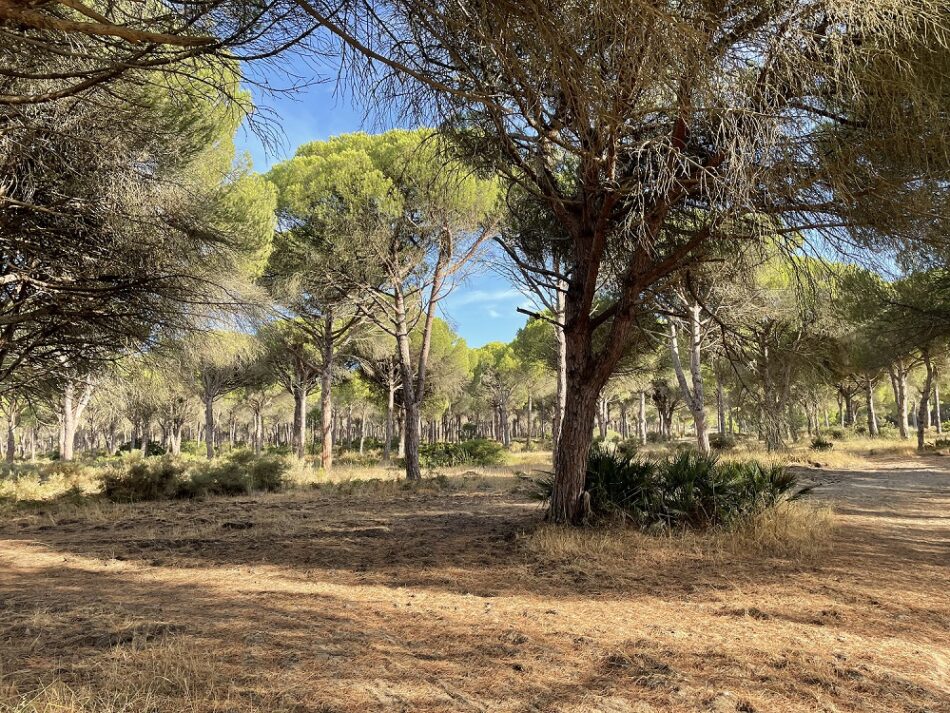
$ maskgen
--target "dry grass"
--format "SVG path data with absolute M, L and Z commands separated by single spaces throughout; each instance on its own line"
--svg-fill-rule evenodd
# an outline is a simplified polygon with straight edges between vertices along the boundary
M 627 529 L 566 530 L 542 525 L 540 511 L 506 474 L 438 477 L 417 486 L 355 478 L 271 495 L 118 505 L 94 501 L 8 509 L 0 526 L 0 711 L 75 713 L 178 713 L 468 711 L 592 713 L 730 711 L 917 713 L 946 710 L 950 640 L 947 557 L 950 546 L 950 472 L 941 458 L 901 464 L 888 457 L 873 470 L 845 472 L 810 471 L 825 499 L 792 504 L 727 533 L 652 536 Z
M 627 526 L 609 526 L 586 529 L 552 526 L 539 527 L 527 538 L 527 548 L 536 556 L 554 562 L 593 567 L 598 575 L 615 581 L 627 574 L 660 562 L 695 560 L 725 562 L 737 559 L 770 557 L 805 562 L 816 561 L 833 546 L 837 524 L 831 507 L 826 504 L 806 501 L 793 501 L 744 519 L 731 527 L 704 533 L 684 531 L 649 534 Z

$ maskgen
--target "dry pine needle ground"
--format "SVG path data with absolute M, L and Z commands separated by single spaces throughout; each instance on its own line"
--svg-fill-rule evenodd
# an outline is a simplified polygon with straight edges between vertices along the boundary
M 0 711 L 229 711 L 454 711 L 788 711 L 948 711 L 950 514 L 950 470 L 937 458 L 911 462 L 890 461 L 860 470 L 819 473 L 821 501 L 790 509 L 736 533 L 655 537 L 629 531 L 567 531 L 540 525 L 540 511 L 509 478 L 468 478 L 417 490 L 388 488 L 304 489 L 278 495 L 129 506 L 95 505 L 10 512 L 0 529 Z

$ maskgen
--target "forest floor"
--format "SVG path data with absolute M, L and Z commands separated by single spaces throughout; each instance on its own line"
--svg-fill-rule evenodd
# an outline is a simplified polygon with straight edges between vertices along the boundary
M 29 509 L 8 514 L 0 526 L 0 711 L 176 712 L 561 711 L 612 713 L 662 711 L 833 711 L 945 713 L 950 702 L 950 459 L 882 459 L 870 469 L 846 471 L 806 470 L 820 485 L 813 497 L 836 504 L 830 546 L 783 556 L 712 547 L 700 537 L 655 537 L 590 530 L 577 534 L 541 525 L 541 511 L 514 477 L 459 477 L 410 490 L 397 484 L 298 490 L 280 494 L 199 501 Z

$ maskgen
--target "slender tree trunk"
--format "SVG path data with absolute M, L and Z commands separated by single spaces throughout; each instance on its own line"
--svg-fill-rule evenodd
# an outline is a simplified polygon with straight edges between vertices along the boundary
M 717 375 L 717 414 L 718 432 L 721 436 L 725 435 L 726 424 L 724 398 L 724 397 L 722 384 Z
M 558 277 L 555 299 L 555 335 L 557 350 L 555 411 L 552 428 L 553 454 L 557 454 L 557 446 L 564 417 L 567 394 L 567 342 L 564 331 L 565 309 L 565 296 L 566 287 L 562 279 Z
M 533 413 L 533 398 L 530 391 L 528 395 L 527 410 L 526 446 L 526 450 L 532 450 L 532 435 Z
M 11 406 L 9 410 L 7 422 L 7 438 L 5 458 L 6 462 L 12 465 L 15 460 L 16 438 L 16 431 L 17 425 L 15 409 Z
M 873 381 L 870 377 L 866 377 L 865 390 L 867 410 L 867 421 L 869 436 L 875 439 L 879 434 L 879 428 L 875 410 L 874 395 L 874 385 Z
M 206 456 L 209 461 L 215 457 L 214 434 L 215 424 L 214 419 L 213 400 L 210 395 L 205 395 L 205 428 Z
M 638 440 L 641 445 L 646 444 L 647 440 L 647 420 L 646 397 L 645 392 L 641 390 L 639 393 L 639 398 L 637 422 L 637 428 Z
M 608 429 L 606 413 L 606 399 L 599 399 L 598 401 L 596 413 L 596 421 L 597 423 L 599 436 L 602 440 L 606 438 Z
M 148 452 L 149 445 L 151 441 L 151 423 L 150 419 L 146 419 L 143 424 L 143 438 L 141 446 L 142 458 L 148 457 L 149 453 Z
M 707 456 L 710 452 L 710 446 L 707 421 L 705 410 L 704 385 L 701 369 L 701 305 L 693 304 L 689 309 L 690 379 L 692 383 L 692 389 L 687 382 L 680 357 L 676 321 L 670 320 L 670 346 L 673 365 L 680 391 L 689 409 L 694 422 L 698 451 Z
M 397 450 L 397 458 L 405 458 L 405 409 L 400 409 L 398 416 L 398 427 Z
M 930 355 L 929 348 L 923 348 L 922 353 L 923 360 L 926 370 L 926 374 L 924 383 L 921 390 L 920 400 L 917 413 L 917 444 L 919 450 L 923 450 L 925 445 L 925 436 L 928 425 L 927 423 L 930 411 L 929 406 L 929 400 L 932 388 L 934 376 L 934 370 Z
M 74 452 L 75 434 L 82 415 L 91 398 L 93 391 L 93 387 L 91 383 L 86 384 L 78 400 L 75 399 L 75 387 L 74 382 L 69 382 L 64 389 L 62 407 L 61 423 L 62 425 L 60 442 L 61 446 L 60 455 L 62 460 L 69 461 L 73 460 Z
M 421 479 L 420 453 L 421 433 L 421 421 L 418 404 L 408 402 L 405 407 L 405 418 L 404 455 L 406 466 L 406 478 L 412 481 Z
M 325 317 L 324 332 L 322 347 L 321 394 L 321 468 L 328 472 L 332 467 L 334 438 L 333 440 L 333 425 L 334 421 L 332 393 L 333 345 L 333 337 L 332 314 L 328 313 Z
M 943 434 L 940 399 L 939 380 L 939 376 L 935 368 L 934 377 L 934 405 L 935 425 L 937 434 Z
M 388 393 L 386 411 L 385 436 L 383 451 L 383 461 L 388 464 L 391 460 L 391 454 L 392 442 L 394 435 L 394 419 L 395 397 L 395 382 L 391 378 L 388 387 Z
M 178 457 L 181 453 L 182 432 L 184 424 L 180 421 L 173 421 L 171 427 L 171 454 Z
M 307 391 L 304 386 L 298 385 L 293 394 L 295 403 L 294 425 L 295 431 L 293 438 L 296 457 L 300 459 L 304 459 L 306 455 L 307 425 Z

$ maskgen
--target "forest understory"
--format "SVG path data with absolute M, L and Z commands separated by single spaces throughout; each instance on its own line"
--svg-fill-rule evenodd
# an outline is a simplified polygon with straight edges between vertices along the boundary
M 467 474 L 405 487 L 398 483 L 297 489 L 281 494 L 123 505 L 95 501 L 73 506 L 21 509 L 8 514 L 0 528 L 0 711 L 286 711 L 336 713 L 363 711 L 636 711 L 837 711 L 938 713 L 947 710 L 950 637 L 947 564 L 950 553 L 950 463 L 938 457 L 885 457 L 848 470 L 804 469 L 801 477 L 819 484 L 802 508 L 813 514 L 833 505 L 816 540 L 799 549 L 771 550 L 737 534 L 657 536 L 626 530 L 568 530 L 543 524 L 543 511 L 514 476 Z

